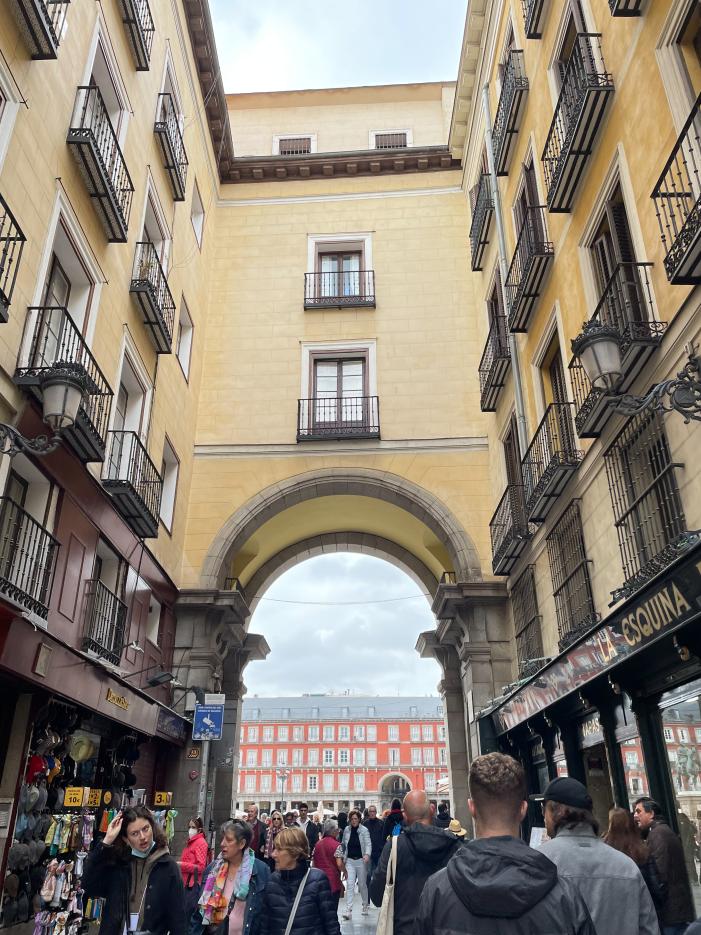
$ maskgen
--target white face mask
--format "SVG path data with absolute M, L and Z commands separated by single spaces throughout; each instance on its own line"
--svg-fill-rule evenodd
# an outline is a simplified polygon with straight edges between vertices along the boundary
M 189 828 L 188 830 L 188 834 L 191 839 L 199 833 L 198 829 L 194 828 Z

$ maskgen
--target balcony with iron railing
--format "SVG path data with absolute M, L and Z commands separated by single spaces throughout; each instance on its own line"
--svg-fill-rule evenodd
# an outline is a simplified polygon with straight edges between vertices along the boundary
M 628 392 L 660 342 L 666 329 L 666 323 L 658 321 L 654 305 L 649 275 L 650 263 L 618 263 L 606 284 L 590 321 L 600 323 L 615 330 L 620 340 L 622 378 L 616 389 L 623 393 Z M 589 438 L 598 437 L 612 412 L 605 391 L 591 385 L 576 354 L 570 364 L 575 410 L 575 427 L 579 436 Z
M 108 436 L 108 455 L 104 464 L 102 479 L 103 488 L 111 495 L 117 510 L 133 531 L 141 538 L 154 538 L 158 535 L 160 505 L 163 482 L 161 476 L 137 434 L 130 431 L 109 431 Z
M 525 72 L 523 50 L 511 50 L 503 71 L 500 96 L 493 128 L 493 144 L 496 172 L 498 176 L 507 175 L 515 147 L 516 137 L 519 131 L 529 85 Z
M 171 93 L 161 93 L 158 99 L 158 111 L 154 129 L 161 147 L 164 163 L 164 167 L 168 175 L 173 195 L 174 201 L 185 201 L 185 195 L 188 165 L 188 161 L 183 138 L 180 115 L 176 110 Z
M 606 109 L 614 90 L 612 75 L 605 70 L 599 34 L 579 32 L 563 76 L 561 89 L 542 156 L 547 193 L 547 207 L 552 212 L 569 212 L 589 158 Z
M 537 39 L 541 38 L 549 6 L 550 0 L 521 0 L 524 20 L 524 25 L 526 37 L 530 39 Z
M 524 486 L 509 484 L 506 489 L 490 521 L 490 532 L 492 552 L 492 567 L 494 575 L 509 575 L 535 529 L 528 523 L 525 510 Z
M 42 381 L 59 371 L 69 369 L 81 375 L 85 389 L 75 423 L 61 433 L 83 463 L 104 461 L 108 421 L 113 393 L 81 333 L 64 307 L 30 307 L 27 314 L 24 346 L 28 345 L 28 352 L 21 355 L 14 377 L 15 384 L 26 388 L 36 399 L 42 400 Z
M 523 332 L 527 331 L 532 312 L 543 288 L 544 280 L 554 255 L 554 246 L 548 239 L 548 233 L 546 221 L 546 211 L 544 206 L 530 206 L 526 208 L 506 282 L 506 291 L 508 304 L 509 329 L 513 332 Z
M 531 522 L 543 522 L 569 480 L 570 476 L 580 465 L 583 455 L 575 446 L 575 437 L 573 425 L 573 404 L 569 402 L 556 402 L 549 405 L 522 461 L 522 473 L 524 482 L 527 519 Z
M 10 306 L 20 261 L 26 239 L 13 215 L 4 199 L 0 195 L 0 322 L 4 323 L 8 321 Z
M 327 272 L 305 273 L 304 309 L 312 309 L 355 307 L 376 308 L 374 270 L 344 270 Z
M 489 242 L 489 234 L 494 207 L 489 173 L 482 173 L 479 182 L 470 190 L 471 218 L 470 236 L 472 271 L 481 271 L 484 252 Z
M 539 615 L 530 620 L 525 627 L 516 634 L 516 649 L 519 675 L 521 679 L 531 677 L 542 668 L 548 660 L 544 656 L 542 637 L 542 617 Z
M 148 71 L 155 29 L 150 7 L 148 0 L 119 0 L 122 13 L 122 18 L 137 71 Z
M 168 285 L 166 275 L 161 264 L 158 252 L 154 244 L 148 241 L 137 242 L 134 261 L 130 291 L 144 317 L 144 322 L 157 354 L 171 353 L 175 316 L 175 303 Z
M 701 93 L 691 111 L 652 193 L 663 246 L 665 251 L 664 266 L 669 282 L 675 284 L 698 284 L 701 280 Z
M 612 15 L 616 17 L 634 17 L 640 15 L 644 0 L 609 0 L 609 6 Z
M 6 599 L 43 620 L 47 620 L 49 603 L 59 543 L 45 528 L 15 502 L 7 497 L 0 497 L 0 593 Z
M 55 59 L 60 42 L 63 36 L 69 0 L 11 0 L 9 5 L 32 59 L 38 60 Z
M 115 665 L 119 665 L 125 643 L 127 611 L 127 605 L 122 601 L 98 579 L 91 579 L 86 582 L 85 624 L 82 650 L 93 653 Z
M 379 400 L 377 396 L 346 396 L 342 397 L 324 397 L 298 400 L 298 411 L 297 441 L 361 439 L 375 439 L 380 437 Z
M 492 318 L 486 343 L 479 367 L 480 389 L 480 404 L 482 412 L 492 412 L 496 410 L 499 394 L 505 383 L 511 362 L 506 316 L 498 313 Z
M 121 149 L 100 90 L 96 85 L 78 87 L 67 139 L 90 196 L 103 225 L 107 239 L 111 242 L 127 242 L 129 217 L 134 189 Z

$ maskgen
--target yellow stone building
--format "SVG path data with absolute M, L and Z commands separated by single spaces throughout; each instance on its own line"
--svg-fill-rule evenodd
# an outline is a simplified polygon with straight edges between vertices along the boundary
M 58 451 L 2 459 L 0 570 L 0 689 L 10 700 L 0 724 L 12 741 L 0 762 L 0 796 L 14 828 L 15 790 L 39 737 L 67 708 L 98 751 L 80 784 L 173 791 L 178 809 L 227 817 L 235 795 L 242 676 L 247 660 L 266 656 L 265 636 L 249 633 L 249 618 L 269 582 L 293 564 L 325 551 L 359 550 L 397 563 L 432 594 L 436 628 L 422 635 L 416 649 L 441 663 L 452 807 L 465 820 L 468 760 L 481 749 L 509 749 L 526 762 L 533 791 L 564 770 L 589 781 L 599 812 L 640 792 L 655 794 L 671 817 L 701 808 L 699 680 L 697 530 L 701 526 L 697 429 L 678 413 L 623 414 L 612 394 L 645 392 L 685 367 L 685 345 L 698 339 L 700 193 L 698 9 L 688 0 L 471 1 L 456 82 L 225 95 L 205 0 L 112 0 L 105 4 L 12 0 L 0 13 L 0 337 L 2 416 L 32 438 L 79 380 L 83 402 Z M 226 694 L 223 745 L 189 745 L 187 716 L 207 691 Z M 142 751 L 128 779 L 117 752 L 128 733 Z

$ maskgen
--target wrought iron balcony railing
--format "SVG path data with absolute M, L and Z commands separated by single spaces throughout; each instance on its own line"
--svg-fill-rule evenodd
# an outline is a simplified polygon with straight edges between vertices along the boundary
M 168 93 L 161 93 L 158 100 L 158 111 L 154 129 L 160 144 L 164 161 L 164 167 L 168 175 L 175 201 L 184 201 L 185 196 L 188 162 L 182 133 L 180 117 L 174 105 L 172 95 Z
M 10 6 L 16 22 L 33 60 L 55 59 L 60 42 L 63 35 L 69 0 L 11 0 Z
M 109 242 L 127 242 L 129 217 L 134 189 L 120 146 L 99 88 L 92 85 L 78 88 L 67 141 L 70 145 L 89 194 L 92 198 Z
M 640 15 L 643 2 L 643 0 L 609 0 L 609 6 L 612 15 L 618 17 L 631 17 Z
M 612 76 L 606 70 L 602 54 L 599 34 L 579 33 L 563 76 L 562 86 L 542 156 L 547 193 L 547 206 L 551 212 L 569 212 L 609 101 L 614 89 Z
M 92 652 L 115 665 L 119 665 L 124 647 L 126 630 L 127 606 L 98 579 L 91 579 L 86 582 L 86 596 L 85 627 L 82 650 Z
M 8 314 L 20 261 L 26 239 L 13 215 L 4 199 L 0 195 L 0 322 L 7 322 Z
M 509 327 L 512 332 L 527 332 L 531 314 L 542 289 L 545 276 L 554 255 L 553 243 L 549 241 L 546 220 L 546 211 L 544 206 L 532 206 L 527 208 L 518 237 L 514 254 L 507 277 L 506 290 L 509 306 Z
M 503 314 L 497 314 L 492 318 L 486 343 L 480 363 L 479 368 L 481 399 L 481 411 L 486 412 L 495 412 L 499 394 L 505 383 L 511 361 L 506 319 Z
M 546 662 L 544 655 L 542 639 L 542 617 L 539 615 L 530 620 L 526 626 L 516 635 L 516 650 L 520 678 L 527 678 L 532 676 L 544 666 Z
M 493 214 L 493 201 L 489 174 L 482 173 L 479 181 L 470 192 L 471 211 L 472 217 L 470 232 L 472 271 L 482 271 L 482 260 L 485 249 L 489 242 L 489 231 Z
M 525 72 L 523 50 L 511 50 L 503 72 L 501 92 L 493 129 L 494 156 L 497 175 L 502 176 L 507 174 L 515 146 L 516 136 L 520 128 L 522 114 L 525 107 L 525 100 L 529 85 Z
M 55 538 L 28 513 L 8 497 L 0 497 L 0 593 L 13 602 L 45 620 L 48 615 L 48 608 L 54 573 L 56 556 L 59 544 Z
M 508 485 L 490 522 L 490 531 L 492 551 L 492 566 L 494 575 L 509 575 L 535 529 L 527 521 L 525 508 L 524 487 L 520 485 Z
M 42 396 L 42 380 L 53 372 L 68 368 L 79 371 L 85 381 L 86 388 L 74 426 L 63 431 L 63 436 L 84 463 L 104 460 L 108 420 L 113 393 L 82 335 L 64 307 L 30 307 L 25 326 L 25 343 L 29 343 L 28 355 L 22 355 L 13 379 L 17 385 L 24 386 L 39 400 Z
M 663 246 L 666 252 L 664 264 L 668 280 L 674 284 L 698 284 L 701 280 L 701 93 L 696 101 L 667 162 L 652 192 Z
M 305 273 L 305 286 L 304 309 L 354 307 L 376 307 L 374 270 L 357 270 L 355 271 L 339 271 L 312 273 Z
M 549 0 L 521 0 L 524 19 L 524 24 L 526 37 L 532 39 L 541 39 L 546 17 Z
M 151 52 L 155 28 L 148 0 L 119 0 L 122 12 L 122 17 L 137 71 L 145 71 L 149 70 Z
M 158 533 L 160 504 L 163 484 L 161 476 L 136 433 L 129 431 L 109 431 L 108 436 L 108 455 L 103 468 L 102 484 L 114 500 L 116 509 L 134 532 L 141 538 L 155 538 Z
M 592 316 L 592 321 L 599 321 L 615 329 L 620 337 L 622 376 L 618 389 L 624 393 L 629 390 L 660 342 L 666 329 L 666 323 L 657 320 L 649 278 L 650 263 L 620 263 L 615 268 L 603 291 Z M 591 386 L 578 358 L 574 357 L 570 365 L 575 405 L 575 426 L 580 437 L 597 437 L 613 411 L 606 403 L 606 393 Z
M 379 407 L 379 398 L 375 395 L 361 397 L 329 397 L 306 399 L 299 399 L 298 407 L 297 441 L 369 438 L 380 438 Z
M 578 468 L 582 458 L 582 452 L 576 448 L 573 424 L 573 404 L 568 402 L 549 405 L 522 461 L 522 473 L 524 482 L 526 503 L 526 516 L 530 522 L 540 522 L 544 520 L 568 481 L 571 473 Z
M 175 314 L 175 303 L 167 283 L 167 279 L 155 246 L 149 240 L 136 243 L 136 249 L 130 289 L 144 317 L 144 321 L 157 353 L 171 353 Z

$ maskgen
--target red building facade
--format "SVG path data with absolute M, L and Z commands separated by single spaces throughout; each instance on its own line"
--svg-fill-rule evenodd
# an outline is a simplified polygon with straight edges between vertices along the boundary
M 284 806 L 291 808 L 305 802 L 314 810 L 320 802 L 334 813 L 355 806 L 362 808 L 372 804 L 385 809 L 396 795 L 401 798 L 410 789 L 424 788 L 434 801 L 449 801 L 448 794 L 443 792 L 447 775 L 447 758 L 444 715 L 440 698 L 325 696 L 310 695 L 294 698 L 252 698 L 244 701 L 241 734 L 237 806 L 242 809 L 255 802 L 262 812 Z

